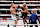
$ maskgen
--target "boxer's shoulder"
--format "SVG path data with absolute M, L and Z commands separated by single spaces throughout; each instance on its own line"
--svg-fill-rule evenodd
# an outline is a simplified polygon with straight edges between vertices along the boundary
M 12 9 L 12 7 L 9 8 Z
M 28 8 L 27 5 L 26 8 Z

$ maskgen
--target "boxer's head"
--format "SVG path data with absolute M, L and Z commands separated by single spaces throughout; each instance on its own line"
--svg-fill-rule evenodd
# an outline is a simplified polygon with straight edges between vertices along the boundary
M 11 6 L 13 6 L 13 3 L 11 3 Z
M 15 8 L 15 7 L 14 3 L 11 3 L 11 7 L 14 8 Z
M 26 5 L 26 3 L 23 3 L 23 7 L 27 6 Z
M 33 10 L 36 11 L 38 10 Z M 36 9 L 35 7 L 34 9 Z

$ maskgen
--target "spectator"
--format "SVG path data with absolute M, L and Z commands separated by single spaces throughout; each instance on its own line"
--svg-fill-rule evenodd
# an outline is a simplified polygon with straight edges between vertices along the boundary
M 30 2 L 29 4 L 31 4 Z

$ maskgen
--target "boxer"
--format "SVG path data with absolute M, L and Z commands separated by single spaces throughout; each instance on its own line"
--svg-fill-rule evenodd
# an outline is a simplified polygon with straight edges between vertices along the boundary
M 21 10 L 23 21 L 25 25 L 25 22 L 28 22 L 26 21 L 27 15 L 28 12 L 29 14 L 28 10 L 28 6 L 27 8 L 26 3 L 23 3 L 23 5 L 22 12 Z
M 16 5 L 13 3 L 11 3 L 10 11 L 11 13 L 11 17 L 14 19 L 12 20 L 16 22 L 13 23 L 17 24 L 17 20 L 16 15 L 17 14 L 16 11 Z

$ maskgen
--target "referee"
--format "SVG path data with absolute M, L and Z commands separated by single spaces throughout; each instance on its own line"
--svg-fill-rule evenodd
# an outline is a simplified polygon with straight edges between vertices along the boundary
M 36 20 L 37 21 L 38 20 L 39 22 L 39 19 L 37 15 L 36 15 L 34 11 L 33 13 L 29 18 L 29 23 L 32 24 L 37 24 Z M 39 27 L 37 25 L 34 26 Z M 31 25 L 30 27 L 32 27 Z M 30 21 L 31 21 L 31 22 L 30 23 Z

